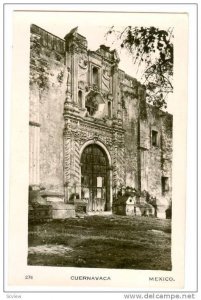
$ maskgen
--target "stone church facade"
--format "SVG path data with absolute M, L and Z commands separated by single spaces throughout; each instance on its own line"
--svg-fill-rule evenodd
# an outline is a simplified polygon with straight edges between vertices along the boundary
M 86 38 L 78 33 L 77 28 L 73 29 L 62 39 L 33 24 L 31 28 L 30 53 L 30 115 L 29 120 L 30 140 L 30 156 L 29 160 L 30 172 L 30 189 L 39 191 L 40 196 L 56 210 L 55 217 L 67 217 L 71 215 L 77 204 L 85 204 L 87 213 L 112 212 L 113 202 L 119 191 L 129 187 L 141 194 L 145 190 L 156 199 L 158 207 L 158 216 L 164 216 L 164 212 L 171 204 L 172 170 L 172 115 L 162 111 L 146 103 L 146 90 L 142 84 L 118 68 L 119 58 L 117 52 L 103 45 L 96 51 L 88 51 Z

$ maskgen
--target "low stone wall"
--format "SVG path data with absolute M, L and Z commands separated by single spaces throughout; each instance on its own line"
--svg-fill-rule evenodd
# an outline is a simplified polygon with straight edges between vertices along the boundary
M 51 205 L 52 209 L 52 218 L 55 219 L 59 219 L 74 218 L 75 216 L 75 208 L 74 204 L 67 204 L 60 201 L 61 202 L 57 202 L 47 201 L 48 204 Z
M 53 219 L 62 219 L 71 218 L 75 217 L 75 208 L 74 204 L 70 203 L 64 203 L 64 195 L 60 194 L 56 192 L 45 191 L 44 189 L 42 190 L 38 187 L 30 187 L 29 194 L 29 222 L 42 222 L 49 221 Z

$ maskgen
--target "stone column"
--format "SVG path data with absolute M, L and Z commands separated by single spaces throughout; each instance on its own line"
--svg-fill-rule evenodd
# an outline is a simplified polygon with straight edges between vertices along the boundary
M 112 211 L 113 195 L 113 180 L 112 167 L 110 166 L 108 173 L 109 171 L 109 192 L 108 190 L 109 202 L 107 207 L 107 211 Z
M 39 188 L 40 180 L 40 122 L 40 118 L 39 114 L 40 108 L 40 92 L 39 88 L 37 84 L 33 84 L 30 90 L 29 105 L 29 185 L 32 186 L 38 186 Z
M 118 65 L 116 64 L 113 68 L 113 78 L 112 76 L 113 80 L 112 84 L 113 90 L 113 105 L 112 109 L 113 113 L 113 117 L 117 117 L 118 105 L 118 83 L 119 85 L 118 80 Z
M 29 183 L 30 185 L 34 184 L 33 175 L 33 126 L 30 126 L 29 124 Z
M 75 139 L 74 142 L 74 179 L 76 183 L 76 191 L 79 195 L 81 200 L 81 176 L 80 159 L 80 154 L 79 152 L 80 148 L 79 143 L 77 139 Z
M 39 187 L 40 181 L 40 163 L 39 159 L 40 143 L 40 125 L 36 123 L 30 121 L 29 134 L 29 171 L 30 169 L 29 176 L 29 184 L 32 185 L 38 185 Z
M 69 119 L 64 130 L 64 186 L 65 198 L 65 202 L 66 204 L 69 200 L 69 188 L 71 176 L 71 167 L 70 160 L 71 144 L 71 140 L 70 125 L 70 121 Z
M 69 58 L 68 59 L 68 65 L 71 71 L 71 90 L 72 102 L 77 105 L 78 103 L 78 59 L 76 49 L 76 45 L 74 44 L 72 44 L 70 48 L 70 52 L 68 54 Z

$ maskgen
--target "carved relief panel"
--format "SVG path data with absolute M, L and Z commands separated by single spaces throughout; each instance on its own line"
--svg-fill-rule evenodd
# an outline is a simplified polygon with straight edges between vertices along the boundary
M 104 144 L 110 154 L 111 158 L 112 178 L 112 186 L 124 185 L 125 180 L 124 179 L 125 170 L 124 169 L 124 134 L 120 132 L 116 132 L 114 129 L 104 130 L 100 127 L 91 125 L 87 123 L 73 119 L 75 120 L 69 120 L 64 131 L 64 170 L 65 182 L 68 182 L 68 185 L 71 186 L 77 185 L 77 192 L 81 184 L 81 177 L 80 154 L 80 149 L 87 141 L 92 140 L 96 143 L 98 141 Z
M 87 80 L 88 63 L 88 60 L 87 53 L 83 53 L 79 55 L 78 64 L 78 82 L 82 82 L 86 84 Z
M 111 71 L 109 67 L 107 66 L 103 66 L 102 73 L 102 89 L 107 92 L 109 92 L 107 93 L 111 92 L 112 88 L 111 90 Z

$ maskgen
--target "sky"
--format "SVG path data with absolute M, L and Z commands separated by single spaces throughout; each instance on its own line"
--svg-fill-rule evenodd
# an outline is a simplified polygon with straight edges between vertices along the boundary
M 106 34 L 110 27 L 111 26 L 100 26 L 98 25 L 94 27 L 88 25 L 84 25 L 80 24 L 78 27 L 78 33 L 86 37 L 88 44 L 88 49 L 94 51 L 98 49 L 101 44 L 103 44 L 110 47 L 111 50 L 116 49 L 120 58 L 119 68 L 125 71 L 129 75 L 134 77 L 139 80 L 141 79 L 141 74 L 137 71 L 137 67 L 133 65 L 132 57 L 127 51 L 120 48 L 120 41 L 117 41 L 114 36 L 111 36 Z M 42 21 L 35 24 L 37 25 L 61 38 L 63 38 L 74 26 L 67 23 L 65 26 L 54 26 L 54 24 L 46 24 Z M 118 27 L 120 31 L 124 29 L 124 27 Z

